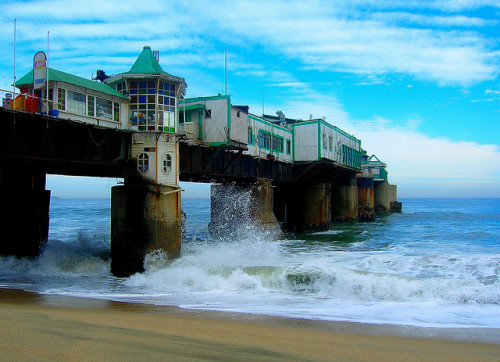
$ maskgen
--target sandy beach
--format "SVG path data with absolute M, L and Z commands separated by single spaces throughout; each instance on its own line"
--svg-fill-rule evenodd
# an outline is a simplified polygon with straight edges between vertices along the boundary
M 413 328 L 406 329 L 390 327 L 296 320 L 235 314 L 189 311 L 176 308 L 150 306 L 80 298 L 41 295 L 3 288 L 0 292 L 0 359 L 12 361 L 21 360 L 91 360 L 95 361 L 130 360 L 332 360 L 376 360 L 425 361 L 473 360 L 498 361 L 500 357 L 500 344 L 452 340 L 454 334 L 442 332 L 439 338 L 432 338 L 432 332 L 423 332 Z M 474 339 L 474 329 L 461 335 L 457 333 L 457 339 Z M 404 337 L 404 333 L 420 337 Z

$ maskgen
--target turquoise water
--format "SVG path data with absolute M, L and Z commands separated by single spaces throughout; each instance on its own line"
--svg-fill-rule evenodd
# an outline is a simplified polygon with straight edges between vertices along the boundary
M 182 206 L 187 215 L 186 229 L 181 258 L 171 261 L 160 255 L 152 255 L 146 259 L 146 272 L 126 278 L 116 278 L 109 273 L 110 200 L 76 200 L 52 199 L 49 241 L 42 255 L 36 259 L 5 257 L 0 258 L 0 286 L 19 288 L 35 292 L 179 306 L 185 308 L 251 313 L 312 319 L 436 327 L 500 327 L 500 199 L 403 199 L 403 214 L 380 215 L 374 223 L 336 223 L 330 231 L 306 235 L 292 235 L 278 236 L 263 230 L 249 221 L 243 221 L 229 237 L 222 240 L 211 239 L 207 230 L 210 219 L 210 201 L 206 199 L 184 199 Z

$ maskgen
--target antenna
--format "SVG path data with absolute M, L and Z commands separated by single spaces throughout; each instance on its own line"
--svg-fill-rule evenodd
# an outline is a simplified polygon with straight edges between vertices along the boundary
M 264 88 L 262 88 L 262 115 L 266 114 L 265 113 L 264 102 Z
M 225 95 L 227 95 L 227 49 L 225 48 L 224 58 L 225 60 L 225 66 L 224 64 L 225 70 L 224 68 L 225 72 L 225 77 L 224 75 L 225 83 Z
M 15 17 L 14 26 L 14 62 L 13 73 L 14 71 L 13 78 L 13 91 L 14 105 L 15 103 L 16 94 L 15 92 L 16 74 L 16 28 L 17 20 Z
M 49 107 L 48 103 L 49 97 L 49 53 L 50 35 L 50 31 L 48 31 L 47 36 L 47 50 L 46 69 L 46 93 L 47 107 Z M 50 108 L 47 108 L 47 112 L 48 114 L 48 109 Z

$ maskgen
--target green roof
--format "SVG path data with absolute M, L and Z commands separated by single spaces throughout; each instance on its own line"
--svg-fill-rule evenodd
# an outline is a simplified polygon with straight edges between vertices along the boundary
M 192 104 L 190 105 L 185 105 L 187 106 L 181 105 L 179 105 L 179 109 L 180 111 L 185 110 L 185 111 L 194 110 L 204 109 L 207 107 L 203 104 Z
M 162 69 L 152 51 L 149 46 L 144 46 L 143 50 L 135 62 L 130 70 L 125 73 L 154 74 L 168 74 Z
M 366 164 L 370 163 L 373 164 L 377 164 L 381 166 L 387 166 L 384 162 L 380 161 L 377 156 L 373 155 L 369 157 L 365 163 Z
M 48 68 L 48 75 L 49 81 L 63 82 L 93 90 L 122 98 L 129 98 L 124 95 L 109 86 L 105 84 L 60 71 L 52 68 Z M 33 84 L 33 71 L 30 71 L 16 82 L 16 87 L 27 86 Z

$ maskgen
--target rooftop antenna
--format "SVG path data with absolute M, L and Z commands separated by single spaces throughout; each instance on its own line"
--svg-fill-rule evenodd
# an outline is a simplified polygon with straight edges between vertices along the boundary
M 225 48 L 224 59 L 225 57 L 225 77 L 224 75 L 225 79 L 225 95 L 227 95 L 227 48 Z
M 262 115 L 266 114 L 265 113 L 264 102 L 264 88 L 262 88 Z
M 47 50 L 46 69 L 46 93 L 47 107 L 47 111 L 48 113 L 49 106 L 48 102 L 49 98 L 49 53 L 50 35 L 50 31 L 48 31 L 47 36 Z
M 14 102 L 15 102 L 16 95 L 15 97 L 16 92 L 15 90 L 16 78 L 16 26 L 17 20 L 15 17 L 14 26 L 14 56 L 13 79 L 13 94 Z

